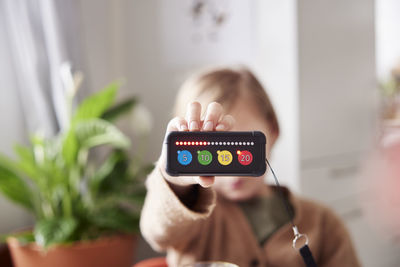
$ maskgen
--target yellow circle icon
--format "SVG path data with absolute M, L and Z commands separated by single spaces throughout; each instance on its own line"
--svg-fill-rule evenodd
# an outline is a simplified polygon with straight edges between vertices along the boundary
M 221 151 L 217 151 L 218 156 L 218 160 L 221 165 L 229 165 L 232 161 L 233 158 L 231 152 L 230 152 L 227 150 L 223 150 Z

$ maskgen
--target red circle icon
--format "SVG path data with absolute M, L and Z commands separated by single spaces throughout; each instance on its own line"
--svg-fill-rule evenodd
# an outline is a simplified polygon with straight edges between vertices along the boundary
M 237 152 L 238 156 L 238 160 L 241 165 L 248 165 L 252 162 L 253 158 L 252 153 L 249 151 L 239 151 Z

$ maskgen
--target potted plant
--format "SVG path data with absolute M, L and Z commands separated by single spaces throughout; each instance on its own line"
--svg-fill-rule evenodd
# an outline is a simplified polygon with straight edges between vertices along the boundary
M 34 135 L 29 146 L 15 145 L 15 151 L 18 159 L 14 160 L 0 155 L 0 192 L 8 199 L 28 210 L 35 217 L 35 223 L 33 228 L 11 234 L 6 237 L 15 267 L 36 266 L 46 267 L 51 266 L 130 266 L 133 261 L 135 242 L 135 235 L 139 230 L 139 216 L 145 193 L 143 179 L 151 169 L 151 165 L 143 163 L 138 155 L 134 156 L 134 163 L 129 155 L 130 141 L 113 123 L 115 119 L 132 108 L 136 102 L 134 98 L 112 107 L 118 90 L 117 83 L 111 85 L 87 98 L 71 113 L 69 126 L 55 136 L 50 138 Z M 75 92 L 68 101 L 71 110 Z

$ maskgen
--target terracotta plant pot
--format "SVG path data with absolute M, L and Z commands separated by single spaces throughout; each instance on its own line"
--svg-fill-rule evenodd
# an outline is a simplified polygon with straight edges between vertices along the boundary
M 103 238 L 93 241 L 86 241 L 78 242 L 72 245 L 63 245 L 51 247 L 48 251 L 44 251 L 42 248 L 35 244 L 21 245 L 17 239 L 12 237 L 7 239 L 7 243 L 11 253 L 13 261 L 15 267 L 72 267 L 125 267 L 132 266 L 134 255 L 134 250 L 137 244 L 137 236 L 114 236 L 112 237 Z

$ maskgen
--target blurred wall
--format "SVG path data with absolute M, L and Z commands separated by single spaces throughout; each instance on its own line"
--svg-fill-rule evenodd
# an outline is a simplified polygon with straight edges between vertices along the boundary
M 299 191 L 300 184 L 299 179 L 300 178 L 299 171 L 300 167 L 299 160 L 299 98 L 298 71 L 299 67 L 298 56 L 298 48 L 297 1 L 291 0 L 284 0 L 280 1 L 270 0 L 258 0 L 255 10 L 256 45 L 257 56 L 253 66 L 257 75 L 266 88 L 276 111 L 280 125 L 280 135 L 272 152 L 271 159 L 271 163 L 276 172 L 281 183 L 290 187 L 292 190 Z M 272 182 L 273 178 L 269 175 L 268 179 Z

